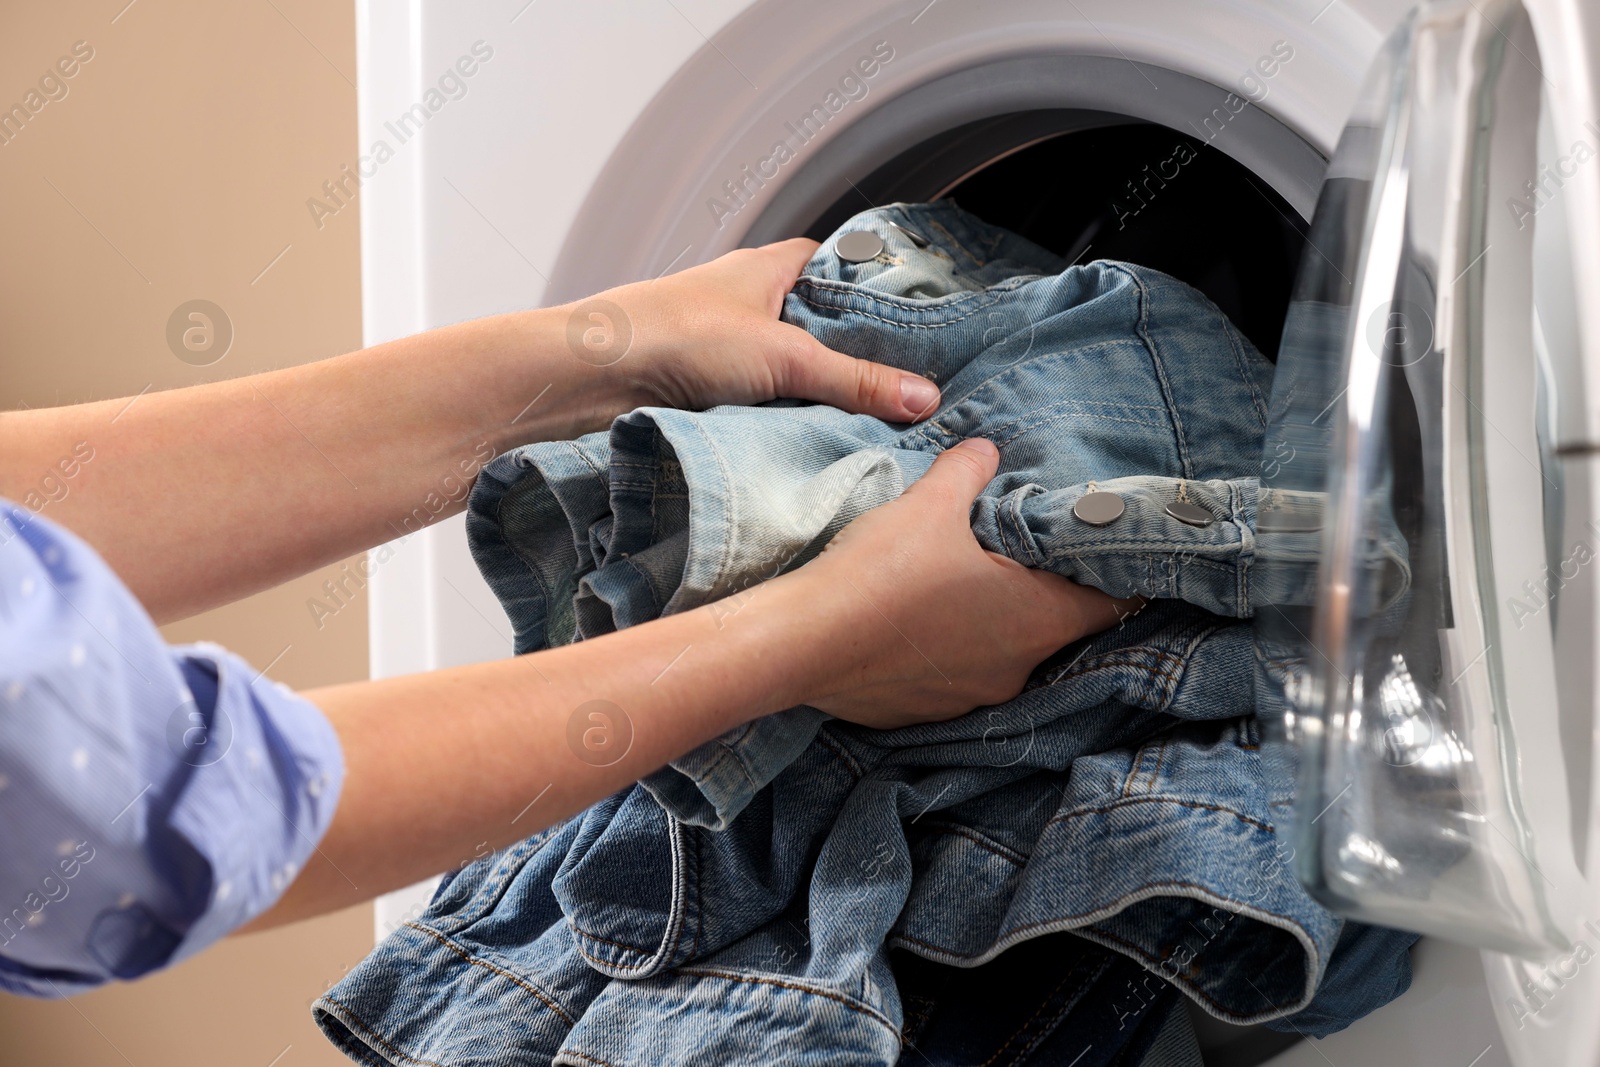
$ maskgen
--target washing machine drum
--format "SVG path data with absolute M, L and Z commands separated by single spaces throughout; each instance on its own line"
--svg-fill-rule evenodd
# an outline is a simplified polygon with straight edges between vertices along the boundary
M 1107 258 L 1148 266 L 1181 279 L 1209 296 L 1263 353 L 1275 353 L 1305 230 L 1297 212 L 1242 164 L 1201 139 L 1155 123 L 1129 121 L 1128 117 L 1077 109 L 1054 109 L 984 118 L 938 134 L 881 165 L 823 211 L 805 235 L 822 241 L 866 204 L 951 198 L 970 213 L 1028 238 L 1072 263 Z

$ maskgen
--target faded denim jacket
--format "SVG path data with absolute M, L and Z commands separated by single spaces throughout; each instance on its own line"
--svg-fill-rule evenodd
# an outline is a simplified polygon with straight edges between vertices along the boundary
M 476 559 L 515 626 L 517 652 L 541 649 L 745 593 L 763 579 L 805 563 L 854 517 L 897 496 L 955 441 L 982 434 L 1001 447 L 1001 470 L 973 508 L 973 530 L 984 547 L 1115 594 L 1153 597 L 1141 613 L 1050 658 L 1015 700 L 944 723 L 873 732 L 800 707 L 737 729 L 552 832 L 468 867 L 443 887 L 425 917 L 398 932 L 317 1005 L 318 1024 L 351 1055 L 456 1063 L 895 1062 L 903 1016 L 886 951 L 896 946 L 940 962 L 977 966 L 1025 939 L 1067 929 L 1134 959 L 1220 1018 L 1333 1032 L 1406 987 L 1408 935 L 1340 923 L 1295 882 L 1276 829 L 1290 799 L 1262 769 L 1253 695 L 1252 605 L 1310 596 L 1318 532 L 1280 539 L 1267 591 L 1254 571 L 1256 483 L 1272 368 L 1206 299 L 1173 278 L 1123 263 L 1074 266 L 947 203 L 877 208 L 845 225 L 880 236 L 884 251 L 866 263 L 845 262 L 825 243 L 787 299 L 783 315 L 837 350 L 928 374 L 944 394 L 932 418 L 909 428 L 814 405 L 638 410 L 580 441 L 531 445 L 494 461 L 478 479 L 467 519 Z M 1084 521 L 1076 506 L 1087 493 L 1115 493 L 1123 510 L 1103 526 Z M 1312 494 L 1273 506 L 1317 511 Z

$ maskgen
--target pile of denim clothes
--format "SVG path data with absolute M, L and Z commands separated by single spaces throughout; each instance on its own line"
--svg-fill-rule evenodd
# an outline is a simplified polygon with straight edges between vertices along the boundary
M 790 402 L 693 412 L 645 407 L 578 441 L 534 444 L 497 459 L 478 478 L 467 521 L 475 557 L 515 626 L 517 653 L 557 646 L 719 600 L 807 562 L 852 518 L 897 496 L 957 440 L 982 434 L 1001 448 L 1002 467 L 971 512 L 976 537 L 986 548 L 1114 594 L 1153 598 L 1116 628 L 1068 646 L 1039 667 L 1018 698 L 947 722 L 874 732 L 800 706 L 734 730 L 567 822 L 448 876 L 423 916 L 398 930 L 314 1006 L 318 1025 L 351 1057 L 366 1064 L 565 1065 L 970 1063 L 1198 1064 L 1185 998 L 1215 1018 L 1322 1036 L 1340 1029 L 1406 990 L 1412 935 L 1344 922 L 1313 901 L 1294 878 L 1281 828 L 1289 796 L 1263 765 L 1253 688 L 1252 606 L 1309 595 L 1316 531 L 1262 582 L 1255 555 L 1256 478 L 1273 368 L 1207 299 L 1174 278 L 1119 262 L 1074 265 L 944 203 L 876 208 L 849 221 L 851 257 L 826 241 L 787 298 L 783 315 L 833 348 L 928 375 L 944 392 L 936 414 L 912 427 Z

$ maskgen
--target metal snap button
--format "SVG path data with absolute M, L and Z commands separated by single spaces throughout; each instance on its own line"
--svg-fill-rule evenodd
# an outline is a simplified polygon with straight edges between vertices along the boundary
M 1122 498 L 1116 493 L 1098 491 L 1088 493 L 1078 499 L 1073 506 L 1073 514 L 1079 520 L 1093 526 L 1105 526 L 1115 521 L 1123 515 L 1125 508 Z
M 835 253 L 841 261 L 852 263 L 859 263 L 872 260 L 882 253 L 885 246 L 881 237 L 870 231 L 860 230 L 843 234 L 835 241 Z
M 1207 527 L 1215 521 L 1214 515 L 1204 508 L 1187 501 L 1176 501 L 1166 506 L 1165 511 L 1171 517 L 1185 524 L 1196 527 Z

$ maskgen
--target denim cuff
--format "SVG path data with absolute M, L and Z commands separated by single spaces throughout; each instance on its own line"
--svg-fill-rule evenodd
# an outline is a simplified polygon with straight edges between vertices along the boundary
M 1038 485 L 1026 485 L 998 498 L 981 498 L 974 510 L 974 528 L 980 542 L 1031 567 L 1045 569 L 1116 596 L 1181 599 L 1225 617 L 1249 617 L 1251 610 L 1249 576 L 1256 545 L 1253 529 L 1255 490 L 1254 480 L 1187 481 L 1168 477 L 1126 477 L 1050 491 Z M 1123 513 L 1103 527 L 1089 524 L 1074 512 L 1081 499 L 1092 493 L 1113 494 L 1122 501 Z M 1181 500 L 1211 518 L 1202 528 L 1179 521 L 1166 510 Z M 1305 569 L 1315 566 L 1315 544 L 1304 555 Z
M 1118 597 L 1179 599 L 1225 617 L 1249 618 L 1260 605 L 1310 605 L 1316 597 L 1326 498 L 1322 493 L 1259 488 L 1256 478 L 1200 480 L 1134 475 L 1053 490 L 1031 483 L 997 497 L 980 497 L 973 509 L 973 529 L 981 544 L 1029 566 L 1050 571 Z M 1408 591 L 1411 575 L 1403 539 L 1388 512 L 1373 517 L 1374 534 L 1364 546 L 1363 566 L 1383 570 L 1385 581 L 1370 584 L 1382 601 L 1368 606 L 1376 613 Z M 1114 494 L 1122 501 L 1123 513 L 1101 527 L 1078 518 L 1074 507 L 1091 492 Z M 1174 510 L 1193 518 L 1209 516 L 1202 526 L 1178 519 Z M 1260 537 L 1257 531 L 1261 517 L 1267 521 Z
M 468 504 L 467 531 L 474 561 L 515 627 L 514 652 L 521 654 L 567 643 L 577 637 L 575 602 L 581 578 L 595 569 L 600 538 L 609 522 L 610 504 L 604 434 L 592 434 L 576 442 L 550 443 L 516 450 L 492 461 L 479 475 Z

